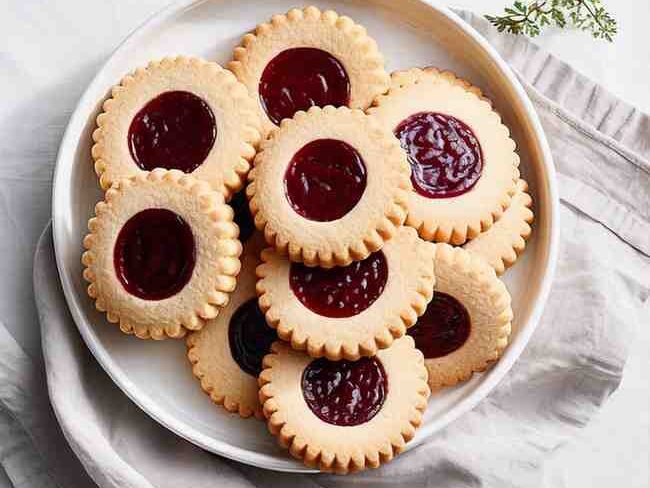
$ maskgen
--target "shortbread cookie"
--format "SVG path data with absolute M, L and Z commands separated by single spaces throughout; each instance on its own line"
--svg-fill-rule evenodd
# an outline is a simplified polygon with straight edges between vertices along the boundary
M 262 145 L 249 176 L 250 183 L 247 192 L 257 228 L 264 231 L 267 242 L 294 261 L 325 267 L 350 264 L 354 260 L 365 259 L 372 252 L 379 250 L 403 223 L 406 215 L 406 201 L 410 194 L 409 167 L 405 155 L 393 135 L 374 124 L 363 112 L 342 107 L 336 108 L 330 106 L 323 108 L 313 107 L 307 112 L 298 112 L 293 119 L 285 119 L 279 129 Z
M 84 240 L 85 252 L 82 259 L 85 268 L 82 276 L 89 282 L 88 293 L 95 301 L 96 309 L 106 312 L 109 322 L 118 323 L 122 332 L 142 338 L 162 339 L 168 336 L 176 338 L 184 336 L 187 330 L 199 330 L 207 319 L 216 317 L 220 308 L 227 304 L 230 292 L 235 288 L 235 278 L 239 272 L 241 245 L 237 239 L 237 227 L 232 223 L 233 211 L 225 203 L 222 195 L 211 190 L 208 184 L 176 170 L 157 169 L 149 173 L 142 172 L 118 182 L 106 192 L 104 200 L 95 206 L 96 215 L 88 223 L 89 233 Z
M 512 311 L 510 306 L 511 298 L 505 286 L 497 277 L 493 269 L 481 258 L 461 248 L 455 248 L 445 244 L 437 244 L 435 258 L 436 285 L 433 298 L 425 312 L 407 334 L 414 337 L 416 346 L 424 354 L 430 389 L 453 385 L 469 379 L 474 372 L 481 372 L 498 359 L 508 343 L 511 330 Z
M 499 218 L 510 203 L 518 176 L 519 159 L 515 151 L 515 144 L 496 112 L 476 88 L 449 73 L 429 68 L 393 73 L 391 88 L 387 94 L 377 98 L 368 113 L 383 126 L 393 132 L 407 153 L 411 168 L 411 179 L 414 190 L 409 196 L 407 224 L 416 228 L 424 239 L 450 243 L 458 245 L 486 230 Z
M 531 233 L 531 224 L 535 216 L 531 210 L 532 200 L 527 190 L 528 186 L 525 180 L 519 179 L 517 183 L 517 191 L 513 197 L 510 205 L 501 218 L 490 228 L 464 245 L 464 248 L 481 256 L 493 267 L 498 275 L 503 274 L 506 269 L 514 264 L 518 257 L 525 250 L 526 242 Z
M 364 109 L 368 107 L 374 98 L 388 89 L 389 78 L 384 69 L 384 61 L 374 40 L 368 36 L 365 29 L 345 16 L 341 16 L 330 10 L 322 12 L 314 6 L 303 9 L 292 9 L 285 15 L 274 15 L 270 22 L 258 25 L 254 32 L 245 35 L 240 46 L 234 50 L 234 59 L 228 66 L 248 89 L 252 97 L 258 101 L 262 118 L 267 131 L 280 124 L 282 119 L 291 117 L 299 110 L 305 111 L 312 106 L 345 106 Z
M 364 357 L 357 361 L 331 361 L 325 358 L 314 359 L 279 342 L 273 344 L 271 353 L 264 358 L 264 369 L 260 375 L 260 398 L 270 431 L 289 452 L 308 466 L 341 474 L 376 467 L 390 460 L 404 449 L 406 444 L 414 435 L 426 408 L 429 391 L 422 355 L 415 347 L 412 339 L 406 336 L 394 342 L 390 348 L 379 351 L 375 357 Z
M 236 191 L 242 187 L 260 139 L 261 123 L 256 103 L 248 94 L 246 88 L 227 70 L 214 63 L 195 58 L 175 57 L 153 62 L 122 79 L 121 83 L 112 89 L 111 97 L 103 103 L 103 111 L 97 118 L 97 128 L 93 134 L 94 144 L 92 153 L 102 188 L 106 189 L 119 179 L 158 167 L 181 170 L 207 182 L 228 199 Z
M 242 270 L 238 278 L 238 284 L 228 304 L 215 319 L 208 322 L 204 328 L 189 335 L 187 341 L 188 351 L 187 355 L 192 365 L 193 374 L 199 379 L 204 392 L 209 395 L 213 402 L 243 417 L 254 415 L 259 418 L 263 418 L 258 397 L 257 377 L 262 368 L 262 359 L 270 350 L 271 343 L 277 339 L 275 331 L 268 326 L 257 303 L 255 288 L 255 268 L 259 262 L 259 254 L 265 242 L 261 234 L 256 233 L 244 247 L 242 258 Z
M 324 356 L 332 360 L 344 359 L 355 360 L 362 356 L 372 356 L 380 349 L 387 348 L 411 326 L 424 311 L 433 294 L 434 278 L 434 245 L 420 239 L 414 229 L 402 226 L 396 234 L 384 247 L 367 258 L 344 267 L 336 267 L 328 269 L 308 267 L 300 263 L 292 263 L 269 248 L 262 253 L 262 263 L 257 270 L 259 279 L 257 289 L 261 309 L 266 313 L 267 322 L 276 329 L 280 338 L 291 343 L 294 349 L 305 350 L 312 357 Z

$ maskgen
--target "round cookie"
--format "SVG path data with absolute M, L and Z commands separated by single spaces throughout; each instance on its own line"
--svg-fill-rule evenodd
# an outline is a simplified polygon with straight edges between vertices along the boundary
M 379 351 L 376 356 L 355 361 L 330 361 L 324 358 L 314 359 L 279 342 L 273 344 L 271 353 L 264 358 L 264 369 L 260 375 L 260 398 L 270 431 L 289 452 L 308 466 L 341 474 L 377 467 L 403 451 L 407 442 L 415 435 L 416 428 L 421 424 L 429 393 L 426 372 L 421 353 L 415 349 L 412 338 L 405 336 L 395 341 L 390 348 Z
M 96 309 L 106 312 L 109 322 L 118 323 L 122 332 L 144 338 L 183 337 L 187 330 L 198 330 L 226 304 L 235 285 L 240 266 L 241 245 L 237 238 L 237 227 L 232 221 L 233 211 L 224 202 L 222 195 L 210 190 L 209 185 L 179 171 L 157 169 L 149 173 L 143 172 L 115 183 L 95 207 L 96 216 L 90 219 L 88 225 L 90 232 L 82 241 L 87 250 L 82 257 L 84 278 L 89 282 L 88 293 L 95 301 Z
M 175 57 L 154 61 L 123 78 L 119 85 L 113 87 L 110 98 L 103 103 L 103 111 L 97 118 L 97 128 L 93 134 L 94 143 L 92 150 L 96 171 L 103 189 L 123 178 L 159 167 L 180 170 L 207 182 L 227 199 L 243 185 L 261 136 L 261 124 L 256 104 L 248 95 L 247 90 L 232 74 L 215 63 L 188 57 Z
M 300 263 L 292 263 L 269 248 L 262 253 L 262 263 L 257 269 L 259 302 L 269 324 L 276 329 L 280 338 L 291 343 L 293 349 L 304 350 L 312 357 L 324 356 L 331 360 L 347 359 L 355 360 L 362 356 L 373 356 L 378 350 L 390 347 L 394 340 L 402 336 L 424 311 L 433 294 L 434 278 L 434 245 L 420 239 L 414 229 L 402 226 L 383 248 L 362 261 L 355 262 L 345 267 L 336 267 L 328 269 L 308 267 Z
M 494 271 L 482 258 L 461 248 L 455 248 L 445 244 L 437 244 L 435 258 L 436 284 L 433 297 L 426 310 L 415 325 L 408 330 L 407 334 L 414 337 L 416 346 L 424 354 L 428 375 L 428 382 L 431 389 L 450 386 L 469 379 L 474 372 L 481 372 L 498 359 L 508 343 L 511 330 L 512 310 L 510 306 L 511 298 L 505 286 L 497 277 Z
M 393 73 L 390 92 L 377 98 L 367 112 L 384 127 L 393 132 L 408 155 L 414 191 L 409 194 L 407 225 L 415 227 L 424 239 L 459 245 L 485 231 L 499 218 L 510 203 L 518 176 L 519 159 L 515 151 L 515 144 L 498 115 L 477 88 L 449 73 L 427 68 Z

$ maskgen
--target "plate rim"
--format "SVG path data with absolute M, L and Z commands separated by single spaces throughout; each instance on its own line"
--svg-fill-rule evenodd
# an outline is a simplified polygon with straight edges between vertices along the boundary
M 68 273 L 61 253 L 56 251 L 63 245 L 63 232 L 57 218 L 60 213 L 62 184 L 62 167 L 74 158 L 74 151 L 79 135 L 88 120 L 80 116 L 86 106 L 97 101 L 91 96 L 104 71 L 109 68 L 117 53 L 136 44 L 140 38 L 170 18 L 208 0 L 177 0 L 155 12 L 133 30 L 118 44 L 98 70 L 75 106 L 60 143 L 53 176 L 52 203 L 52 230 L 56 264 L 67 304 L 76 326 L 89 350 L 111 379 L 138 407 L 164 427 L 197 446 L 230 459 L 254 466 L 277 471 L 299 473 L 316 473 L 320 471 L 302 465 L 287 456 L 287 463 L 277 465 L 278 461 L 272 456 L 236 446 L 203 434 L 197 429 L 164 412 L 147 394 L 143 393 L 115 363 L 109 353 L 101 347 L 86 325 L 81 308 L 76 302 L 72 276 Z M 528 320 L 518 333 L 517 341 L 511 344 L 502 358 L 490 371 L 490 376 L 471 393 L 442 415 L 419 429 L 418 436 L 407 445 L 407 450 L 415 447 L 474 407 L 492 391 L 505 376 L 524 350 L 537 327 L 549 295 L 556 269 L 559 247 L 559 202 L 556 173 L 549 145 L 537 114 L 530 99 L 514 73 L 494 47 L 469 24 L 449 8 L 435 0 L 415 0 L 449 19 L 476 43 L 499 69 L 521 103 L 541 151 L 541 163 L 547 176 L 547 189 L 550 203 L 548 256 L 537 299 L 534 303 Z

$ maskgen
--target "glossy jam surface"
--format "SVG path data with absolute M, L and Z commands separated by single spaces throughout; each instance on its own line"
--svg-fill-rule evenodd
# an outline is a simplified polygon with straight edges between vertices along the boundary
M 154 208 L 139 212 L 128 220 L 119 232 L 114 249 L 114 267 L 119 280 L 129 293 L 145 300 L 161 300 L 172 296 L 181 291 L 191 278 L 195 263 L 196 252 L 194 238 L 191 228 L 178 214 L 166 209 Z
M 342 217 L 355 207 L 365 191 L 367 178 L 365 165 L 359 153 L 351 146 L 343 141 L 332 139 L 317 139 L 303 146 L 292 158 L 286 171 L 284 179 L 286 196 L 293 209 L 300 215 L 310 220 L 319 221 L 333 221 Z
M 483 154 L 478 140 L 471 129 L 461 120 L 445 114 L 430 112 L 422 112 L 411 115 L 404 120 L 393 130 L 407 154 L 411 169 L 411 179 L 416 192 L 428 198 L 446 198 L 460 195 L 470 190 L 480 178 L 483 167 Z
M 231 355 L 243 371 L 253 376 L 258 376 L 262 369 L 262 361 L 265 355 L 269 353 L 271 345 L 277 338 L 276 331 L 267 325 L 264 315 L 258 305 L 256 298 L 252 298 L 240 306 L 231 317 L 228 334 Z
M 348 105 L 350 96 L 350 84 L 348 76 L 343 66 L 335 57 L 320 49 L 305 47 L 287 49 L 280 53 L 268 63 L 262 74 L 259 86 L 259 92 L 262 105 L 270 120 L 276 124 L 285 118 L 291 118 L 298 110 L 306 110 L 312 106 L 323 107 L 327 105 L 341 106 Z
M 242 243 L 246 242 L 248 240 L 255 230 L 254 221 L 250 211 L 247 198 L 245 194 L 245 190 L 241 190 L 232 197 L 230 204 L 234 211 L 234 222 L 239 226 L 239 238 Z
M 292 263 L 290 273 L 290 285 L 293 292 L 303 305 L 319 315 L 336 318 L 350 317 L 360 313 L 372 305 L 384 290 L 388 276 L 388 265 L 384 253 L 379 251 L 372 254 L 364 260 L 355 262 L 347 266 L 327 269 L 315 267 L 308 267 L 299 263 Z
M 128 144 L 132 158 L 141 169 L 149 171 L 155 168 L 177 169 L 189 174 L 202 164 L 212 148 L 215 141 L 217 130 L 214 114 L 206 102 L 194 94 L 183 91 L 170 91 L 161 94 L 147 103 L 132 120 L 128 134 Z
M 460 302 L 450 295 L 436 291 L 423 316 L 421 316 L 415 326 L 408 329 L 407 333 L 413 337 L 417 346 L 426 358 L 437 358 L 445 356 L 460 348 L 468 339 L 471 328 L 470 317 L 466 309 Z
M 364 423 L 372 419 L 380 410 L 384 402 L 388 389 L 387 377 L 382 364 L 376 357 L 370 358 L 365 357 L 357 361 L 332 361 L 322 358 L 312 361 L 303 372 L 302 379 L 303 396 L 311 411 L 322 420 L 328 423 L 340 426 L 352 426 Z

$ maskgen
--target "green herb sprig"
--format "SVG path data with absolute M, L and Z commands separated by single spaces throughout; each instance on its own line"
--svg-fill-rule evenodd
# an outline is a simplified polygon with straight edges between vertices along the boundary
M 505 8 L 503 15 L 499 16 L 486 15 L 485 17 L 501 32 L 507 32 L 515 34 L 525 34 L 531 37 L 539 35 L 542 29 L 552 25 L 563 28 L 568 25 L 591 33 L 595 39 L 604 39 L 612 43 L 614 36 L 617 32 L 617 21 L 603 8 L 601 0 L 538 0 L 529 2 L 517 1 L 510 7 Z

